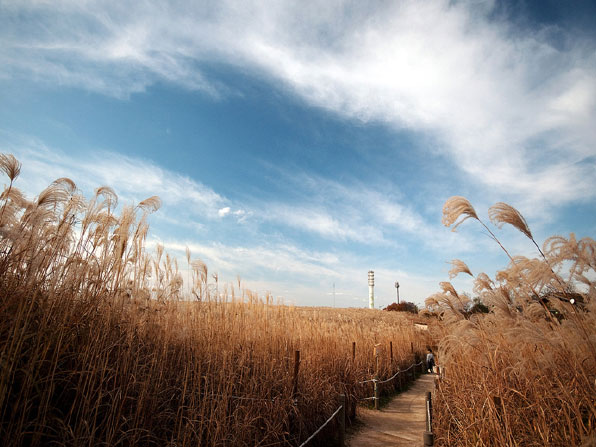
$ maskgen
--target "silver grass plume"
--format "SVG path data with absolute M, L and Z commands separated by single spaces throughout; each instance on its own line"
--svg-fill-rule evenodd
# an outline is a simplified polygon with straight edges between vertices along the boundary
M 157 196 L 153 196 L 141 201 L 138 205 L 138 207 L 147 213 L 152 213 L 158 210 L 161 206 L 161 199 Z
M 473 277 L 474 276 L 471 272 L 467 265 L 462 261 L 458 259 L 453 259 L 450 263 L 453 267 L 449 270 L 448 275 L 449 273 L 449 278 L 452 279 L 456 277 L 459 273 L 465 273 Z
M 468 200 L 461 196 L 453 196 L 446 201 L 443 207 L 443 213 L 442 222 L 445 226 L 450 227 L 453 225 L 452 230 L 453 232 L 462 223 L 469 218 L 473 218 L 479 220 L 474 208 Z M 456 223 L 459 218 L 460 220 Z
M 103 197 L 105 206 L 107 206 L 109 210 L 113 210 L 117 206 L 118 202 L 118 197 L 114 190 L 110 187 L 106 186 L 102 186 L 95 190 L 95 196 L 98 197 L 100 196 Z
M 509 258 L 513 261 L 513 258 L 495 235 L 487 226 L 483 221 L 479 219 L 472 205 L 465 197 L 459 196 L 451 196 L 445 203 L 443 207 L 443 213 L 442 222 L 445 226 L 449 227 L 453 225 L 452 230 L 453 232 L 462 223 L 469 218 L 474 218 L 483 226 L 493 240 L 499 245 Z
M 493 282 L 487 274 L 483 272 L 479 273 L 474 281 L 473 292 L 479 294 L 485 290 L 489 291 L 493 290 L 494 286 Z
M 11 154 L 0 154 L 0 168 L 9 178 L 12 183 L 19 174 L 21 169 L 21 163 Z
M 494 225 L 500 228 L 506 223 L 513 226 L 528 237 L 529 239 L 533 240 L 533 236 L 525 219 L 517 209 L 503 202 L 498 202 L 489 208 L 488 212 L 489 218 Z

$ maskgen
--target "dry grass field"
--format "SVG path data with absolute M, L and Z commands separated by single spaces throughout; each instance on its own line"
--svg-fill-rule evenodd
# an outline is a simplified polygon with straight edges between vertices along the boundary
M 346 394 L 350 419 L 358 399 L 372 395 L 370 383 L 358 384 L 375 374 L 374 347 L 380 351 L 379 377 L 383 379 L 421 359 L 428 341 L 403 313 L 353 309 L 303 308 L 273 304 L 271 297 L 260 297 L 236 284 L 219 284 L 206 265 L 187 253 L 184 271 L 159 245 L 153 254 L 146 250 L 149 215 L 160 207 L 156 196 L 135 205 L 117 208 L 117 195 L 108 187 L 99 188 L 91 199 L 84 198 L 70 179 L 59 179 L 30 201 L 13 185 L 21 165 L 11 155 L 0 155 L 0 168 L 9 180 L 0 197 L 0 438 L 6 446 L 154 445 L 159 446 L 298 446 L 335 410 L 339 393 Z M 553 237 L 538 246 L 523 216 L 502 202 L 489 209 L 489 218 L 497 227 L 508 223 L 524 233 L 539 251 L 536 259 L 512 256 L 464 198 L 456 197 L 445 203 L 444 224 L 457 227 L 466 218 L 481 223 L 510 258 L 510 264 L 492 278 L 482 272 L 474 277 L 474 293 L 488 306 L 490 313 L 469 313 L 469 298 L 447 282 L 441 283 L 441 292 L 427 299 L 428 308 L 441 317 L 430 329 L 439 344 L 438 359 L 446 374 L 436 392 L 434 428 L 439 446 L 541 446 L 594 445 L 596 414 L 596 242 L 589 238 Z M 450 276 L 473 273 L 462 261 L 454 260 Z M 327 443 L 334 431 L 333 426 L 317 441 Z M 297 376 L 294 352 L 301 352 Z M 389 362 L 389 343 L 393 344 L 393 363 Z
M 457 292 L 449 282 L 441 283 L 441 292 L 427 299 L 427 305 L 443 317 L 441 324 L 435 328 L 435 336 L 440 339 L 439 362 L 445 369 L 445 377 L 437 391 L 435 429 L 438 435 L 437 446 L 596 446 L 596 243 L 592 238 L 576 239 L 573 233 L 567 238 L 557 236 L 549 238 L 540 249 L 522 215 L 507 204 L 499 203 L 489 209 L 490 220 L 497 226 L 512 225 L 526 235 L 538 251 L 538 258 L 531 259 L 512 255 L 502 246 L 510 260 L 509 265 L 492 278 L 482 272 L 475 276 L 474 291 L 490 309 L 490 313 L 467 313 L 469 298 Z M 465 219 L 475 220 L 486 228 L 497 244 L 502 244 L 478 217 L 471 204 L 463 197 L 453 197 L 445 204 L 443 222 L 448 226 L 458 225 Z M 450 276 L 473 273 L 462 261 L 454 260 Z
M 404 368 L 422 356 L 427 342 L 403 314 L 359 309 L 301 308 L 271 304 L 269 296 L 263 298 L 229 284 L 209 284 L 207 267 L 187 253 L 188 270 L 180 272 L 177 261 L 158 247 L 155 253 L 145 251 L 149 214 L 159 208 L 159 199 L 153 197 L 116 213 L 117 195 L 108 187 L 99 188 L 90 200 L 84 198 L 70 179 L 58 179 L 31 201 L 12 185 L 21 167 L 12 155 L 0 155 L 0 168 L 9 181 L 0 198 L 0 438 L 4 446 L 250 446 L 299 445 L 336 409 L 338 393 L 345 393 L 351 410 L 359 398 L 372 395 L 370 384 L 357 384 L 374 374 L 373 348 L 380 348 L 380 378 L 386 378 L 399 367 Z M 296 384 L 294 380 L 296 349 L 301 355 Z M 392 342 L 394 362 L 390 365 L 388 347 Z

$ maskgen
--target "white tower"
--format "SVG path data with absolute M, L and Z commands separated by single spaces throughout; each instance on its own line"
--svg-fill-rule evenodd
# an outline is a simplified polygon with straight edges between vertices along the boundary
M 374 271 L 370 270 L 368 273 L 369 296 L 369 307 L 370 309 L 374 309 Z

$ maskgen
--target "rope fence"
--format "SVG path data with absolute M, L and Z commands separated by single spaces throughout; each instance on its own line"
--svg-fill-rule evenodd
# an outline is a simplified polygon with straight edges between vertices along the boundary
M 343 447 L 344 443 L 346 402 L 345 394 L 340 395 L 340 405 L 326 421 L 298 447 L 304 447 L 310 442 L 335 418 L 339 415 L 339 445 Z M 296 351 L 295 356 L 294 375 L 293 379 L 294 385 L 291 399 L 281 396 L 275 396 L 271 398 L 263 398 L 231 395 L 226 397 L 232 399 L 239 400 L 275 402 L 285 400 L 291 400 L 295 407 L 298 403 L 297 397 L 298 379 L 298 373 L 300 362 L 300 351 Z M 398 370 L 394 375 L 387 379 L 379 381 L 376 377 L 371 379 L 356 382 L 357 386 L 368 383 L 373 383 L 375 391 L 375 395 L 371 397 L 358 398 L 357 401 L 364 401 L 371 400 L 375 401 L 375 408 L 378 409 L 378 385 L 384 384 L 392 381 L 400 375 L 409 371 L 413 368 L 423 365 L 423 361 L 418 363 L 414 363 L 404 370 Z M 263 445 L 260 447 L 267 447 L 287 443 L 287 440 Z M 209 394 L 207 396 L 218 398 L 223 398 L 223 395 Z M 378 370 L 378 360 L 377 362 L 377 372 Z M 353 345 L 353 353 L 354 351 L 354 343 Z
M 342 399 L 342 404 L 311 436 L 302 443 L 299 447 L 303 447 L 305 446 L 320 433 L 322 429 L 326 426 L 343 410 L 345 411 L 345 396 Z M 395 379 L 399 374 L 404 373 L 416 367 L 423 365 L 424 363 L 423 361 L 416 363 L 414 363 L 407 368 L 403 370 L 398 370 L 393 376 L 388 379 L 381 381 L 375 378 L 363 381 L 357 382 L 357 384 L 374 383 L 376 388 L 376 384 L 381 384 L 389 382 Z M 372 396 L 358 399 L 359 401 L 372 400 L 378 400 L 378 396 Z M 339 444 L 343 447 L 343 432 L 342 432 L 340 436 L 342 440 Z
M 209 397 L 217 399 L 227 398 L 228 399 L 238 400 L 253 401 L 273 403 L 286 401 L 290 401 L 294 404 L 297 404 L 296 399 L 291 398 L 280 395 L 278 396 L 274 396 L 270 398 L 264 398 L 244 396 L 229 395 L 210 393 L 206 393 L 201 396 L 205 397 Z
M 306 440 L 298 447 L 303 447 L 307 445 L 311 440 L 315 438 L 318 433 L 330 422 L 334 419 L 337 414 L 344 408 L 341 404 L 340 407 L 328 418 L 326 422 L 322 425 Z
M 420 363 L 412 364 L 411 366 L 404 370 L 399 370 L 390 378 L 382 381 L 378 381 L 379 384 L 381 384 L 389 382 L 397 377 L 399 374 L 404 373 L 410 370 L 411 368 L 419 366 L 423 364 L 423 362 L 418 362 Z M 372 379 L 373 381 L 376 379 Z
M 274 403 L 277 401 L 290 400 L 294 403 L 296 403 L 296 399 L 288 399 L 287 397 L 279 396 L 275 396 L 271 398 L 263 398 L 231 395 L 226 397 L 230 399 L 240 400 L 259 401 L 264 401 Z M 410 365 L 407 369 L 402 370 L 398 370 L 393 376 L 385 380 L 371 379 L 357 382 L 357 384 L 374 383 L 382 384 L 387 383 L 395 379 L 399 374 L 404 373 L 415 367 L 419 366 L 423 364 L 423 361 L 415 364 Z M 210 397 L 219 398 L 225 397 L 223 395 L 209 394 Z M 376 398 L 373 396 L 371 397 L 360 398 L 359 400 L 372 400 Z
M 387 383 L 393 380 L 400 374 L 405 373 L 412 369 L 412 368 L 420 366 L 424 364 L 424 362 L 422 361 L 418 363 L 414 363 L 407 368 L 403 370 L 399 370 L 391 377 L 385 380 L 379 380 L 374 378 L 372 379 L 357 382 L 357 384 L 363 384 L 373 382 L 371 383 L 382 384 Z M 361 398 L 360 400 L 376 399 L 374 398 L 376 397 L 369 397 L 365 398 Z

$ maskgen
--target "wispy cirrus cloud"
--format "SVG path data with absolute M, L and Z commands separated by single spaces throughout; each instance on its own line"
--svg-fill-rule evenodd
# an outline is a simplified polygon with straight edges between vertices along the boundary
M 135 203 L 149 196 L 160 195 L 164 208 L 153 216 L 150 246 L 160 243 L 178 257 L 181 268 L 185 269 L 185 248 L 189 247 L 193 255 L 205 261 L 212 272 L 218 272 L 222 282 L 233 282 L 238 275 L 245 280 L 244 285 L 261 293 L 270 292 L 290 302 L 312 305 L 331 304 L 324 300 L 334 283 L 342 295 L 338 295 L 337 305 L 350 306 L 366 299 L 366 272 L 371 268 L 376 271 L 378 303 L 389 304 L 394 296 L 393 282 L 399 278 L 402 296 L 420 303 L 436 289 L 436 285 L 447 269 L 429 265 L 417 258 L 417 251 L 425 247 L 448 256 L 471 252 L 479 247 L 478 238 L 468 234 L 462 237 L 449 232 L 437 222 L 428 222 L 424 217 L 401 202 L 399 191 L 384 194 L 358 183 L 346 184 L 305 173 L 284 174 L 279 168 L 277 172 L 291 188 L 293 181 L 305 185 L 299 196 L 311 198 L 293 206 L 256 199 L 248 203 L 237 203 L 219 194 L 208 186 L 160 167 L 148 161 L 107 152 L 84 153 L 79 157 L 68 156 L 45 145 L 35 138 L 0 135 L 4 150 L 11 152 L 23 163 L 22 173 L 16 184 L 30 196 L 36 195 L 54 179 L 64 176 L 72 178 L 87 196 L 97 187 L 105 184 L 113 187 L 120 197 L 120 203 Z M 322 240 L 320 248 L 314 249 L 291 235 L 292 231 L 305 232 Z M 207 236 L 215 228 L 226 226 L 235 234 L 234 242 L 223 237 L 215 242 Z M 279 236 L 271 235 L 271 226 Z
M 267 165 L 276 175 L 283 179 L 283 183 L 299 193 L 290 200 L 292 204 L 278 202 L 250 203 L 255 219 L 284 225 L 297 231 L 312 233 L 329 240 L 341 242 L 356 242 L 370 246 L 383 246 L 398 249 L 406 240 L 431 249 L 445 251 L 456 249 L 460 252 L 470 251 L 478 240 L 469 241 L 458 239 L 455 234 L 444 231 L 438 210 L 431 221 L 422 215 L 395 184 L 382 183 L 374 185 L 346 179 L 342 182 L 294 169 L 290 171 Z
M 596 60 L 593 43 L 554 26 L 525 32 L 492 15 L 492 3 L 452 2 L 445 0 L 355 4 L 341 0 L 312 2 L 307 5 L 283 1 L 272 4 L 229 1 L 183 5 L 165 2 L 77 2 L 64 0 L 50 3 L 4 2 L 5 20 L 0 33 L 2 76 L 27 76 L 77 86 L 120 96 L 139 91 L 156 82 L 167 81 L 216 95 L 229 88 L 208 73 L 210 64 L 227 64 L 265 77 L 314 105 L 352 119 L 383 122 L 394 128 L 406 128 L 433 134 L 460 169 L 496 195 L 555 205 L 594 197 L 596 122 Z
M 430 224 L 414 210 L 360 183 L 344 184 L 304 172 L 286 172 L 276 168 L 276 174 L 281 176 L 286 184 L 301 185 L 300 194 L 301 200 L 288 203 L 253 198 L 250 202 L 237 203 L 196 180 L 161 167 L 150 161 L 106 151 L 82 152 L 79 157 L 66 154 L 45 144 L 37 138 L 3 133 L 3 151 L 15 154 L 24 165 L 19 184 L 29 196 L 35 196 L 57 177 L 70 177 L 89 196 L 98 186 L 107 185 L 115 189 L 124 203 L 136 203 L 152 195 L 161 196 L 164 210 L 158 218 L 176 226 L 185 226 L 185 222 L 192 221 L 194 226 L 201 228 L 211 220 L 232 218 L 237 223 L 251 222 L 255 226 L 270 222 L 278 227 L 308 233 L 329 241 L 357 242 L 367 245 L 395 245 L 395 232 L 403 232 L 424 242 L 435 232 L 437 224 Z M 444 238 L 439 238 L 436 243 L 449 244 Z
M 35 196 L 50 183 L 60 177 L 70 177 L 86 195 L 92 194 L 96 187 L 106 185 L 112 187 L 124 202 L 136 203 L 150 196 L 159 195 L 166 207 L 180 207 L 202 218 L 213 219 L 218 215 L 218 211 L 227 200 L 207 186 L 195 180 L 162 168 L 152 162 L 107 151 L 82 152 L 79 157 L 68 155 L 54 148 L 48 146 L 35 137 L 18 136 L 2 133 L 3 152 L 13 153 L 23 165 L 18 185 L 30 196 Z
M 398 266 L 391 256 L 396 227 L 424 245 L 424 234 L 432 232 L 432 225 L 425 223 L 421 216 L 359 185 L 346 185 L 303 173 L 286 179 L 288 183 L 299 181 L 309 185 L 301 194 L 314 198 L 294 207 L 263 201 L 239 204 L 219 194 L 207 186 L 160 167 L 148 161 L 107 152 L 82 153 L 80 157 L 69 156 L 34 138 L 3 134 L 1 140 L 4 150 L 13 153 L 24 165 L 16 185 L 32 198 L 55 179 L 63 176 L 72 178 L 88 197 L 97 186 L 106 185 L 113 187 L 120 198 L 120 203 L 134 203 L 153 195 L 160 195 L 164 208 L 152 217 L 151 247 L 160 242 L 169 251 L 178 256 L 181 269 L 185 269 L 185 250 L 188 246 L 194 256 L 206 262 L 210 270 L 219 273 L 222 282 L 234 282 L 237 275 L 243 278 L 247 287 L 281 296 L 288 302 L 313 305 L 326 304 L 321 302 L 334 282 L 343 295 L 338 295 L 337 305 L 348 306 L 355 305 L 353 298 L 366 298 L 365 273 L 375 267 L 379 281 L 378 295 L 388 302 L 393 298 L 393 279 L 399 277 L 402 282 L 402 291 L 419 302 L 434 290 L 435 278 L 432 273 L 427 276 L 413 269 Z M 198 236 L 223 225 L 229 225 L 240 238 L 240 243 L 223 240 L 216 242 Z M 300 239 L 289 236 L 289 229 L 303 231 L 330 242 L 328 248 L 312 249 L 301 244 Z M 273 237 L 259 225 L 272 225 L 284 237 Z M 363 253 L 352 248 L 355 241 L 366 247 Z M 366 219 L 375 212 L 379 214 L 373 225 Z M 326 194 L 311 194 L 315 191 L 325 190 Z
M 169 239 L 159 241 L 169 252 L 176 253 L 182 258 L 188 246 L 193 256 L 207 262 L 211 271 L 215 271 L 223 282 L 233 282 L 237 275 L 243 279 L 244 286 L 262 293 L 269 292 L 278 297 L 282 297 L 286 303 L 294 302 L 304 305 L 332 305 L 328 294 L 337 283 L 337 305 L 345 307 L 368 304 L 367 273 L 371 266 L 347 252 L 335 253 L 305 250 L 294 245 L 284 244 L 274 244 L 230 245 L 219 243 L 199 244 L 195 242 Z M 395 268 L 381 267 L 375 269 L 377 305 L 386 305 L 394 300 L 396 292 L 394 286 L 395 279 L 399 278 L 402 297 L 422 303 L 425 297 L 434 292 L 441 277 L 432 275 L 422 275 Z M 355 303 L 354 298 L 362 303 Z M 181 265 L 184 270 L 184 261 Z

